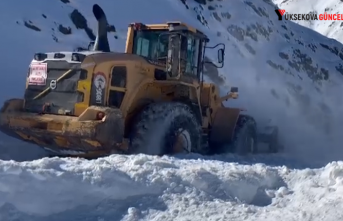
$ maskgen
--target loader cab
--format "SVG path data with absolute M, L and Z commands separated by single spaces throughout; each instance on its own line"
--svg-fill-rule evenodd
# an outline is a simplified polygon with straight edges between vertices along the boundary
M 185 24 L 180 22 L 168 22 L 164 24 L 158 24 L 148 25 L 140 23 L 133 23 L 129 25 L 128 34 L 128 38 L 126 46 L 126 53 L 136 54 L 146 58 L 149 62 L 159 66 L 164 66 L 168 76 L 168 79 L 193 79 L 202 80 L 202 71 L 204 63 L 204 57 L 205 49 L 209 47 L 205 46 L 209 41 L 206 35 L 200 31 Z M 223 63 L 224 50 L 219 48 L 218 53 L 218 63 Z

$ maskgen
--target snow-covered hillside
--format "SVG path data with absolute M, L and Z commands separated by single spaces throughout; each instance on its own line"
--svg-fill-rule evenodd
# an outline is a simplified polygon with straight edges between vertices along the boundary
M 124 51 L 127 24 L 132 22 L 157 23 L 173 20 L 184 21 L 204 31 L 211 39 L 212 45 L 223 41 L 227 47 L 225 68 L 220 70 L 220 76 L 207 72 L 208 79 L 220 83 L 224 94 L 229 86 L 239 86 L 241 98 L 237 101 L 230 101 L 228 105 L 244 107 L 261 122 L 271 120 L 280 127 L 282 141 L 286 147 L 285 153 L 269 156 L 254 156 L 243 158 L 232 156 L 205 157 L 196 155 L 157 158 L 142 155 L 134 156 L 112 156 L 96 160 L 45 158 L 27 162 L 4 161 L 10 159 L 20 160 L 38 158 L 45 154 L 33 147 L 0 134 L 1 159 L 0 164 L 0 220 L 197 220 L 339 220 L 343 215 L 342 211 L 335 208 L 343 204 L 342 195 L 343 162 L 331 162 L 343 158 L 341 129 L 342 121 L 342 100 L 343 48 L 341 44 L 295 23 L 276 20 L 275 7 L 269 0 L 252 1 L 246 0 L 229 1 L 225 0 L 198 1 L 190 0 L 126 0 L 119 3 L 107 0 L 55 0 L 48 3 L 43 0 L 2 0 L 0 4 L 0 26 L 2 55 L 1 64 L 4 78 L 0 82 L 0 102 L 12 97 L 21 97 L 24 91 L 25 77 L 30 60 L 35 52 L 69 50 L 87 46 L 96 24 L 91 11 L 92 4 L 96 3 L 103 7 L 112 27 L 108 37 L 113 51 Z M 216 53 L 208 53 L 208 59 L 215 59 Z
M 307 14 L 313 12 L 320 14 L 325 14 L 323 13 L 332 14 L 342 14 L 343 5 L 342 1 L 336 0 L 318 0 L 314 1 L 308 0 L 272 0 L 279 8 L 286 10 L 286 12 L 292 13 Z M 307 27 L 320 33 L 326 36 L 337 40 L 343 42 L 342 28 L 343 24 L 343 18 L 340 16 L 338 20 L 326 20 L 308 21 L 300 20 L 294 21 L 303 26 Z

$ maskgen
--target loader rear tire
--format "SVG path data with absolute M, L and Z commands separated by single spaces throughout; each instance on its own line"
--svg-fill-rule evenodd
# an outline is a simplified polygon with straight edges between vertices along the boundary
M 130 136 L 129 154 L 139 154 L 139 153 L 151 155 L 156 155 L 173 154 L 181 152 L 194 152 L 202 154 L 206 154 L 206 149 L 201 147 L 202 129 L 200 124 L 190 107 L 186 104 L 177 102 L 165 102 L 161 103 L 152 103 L 145 107 L 140 114 L 138 114 L 133 123 Z M 183 142 L 178 142 L 180 138 Z M 181 143 L 182 145 L 175 145 Z
M 257 145 L 256 123 L 254 119 L 252 117 L 245 115 L 240 115 L 238 119 L 234 133 L 234 135 L 233 140 L 230 145 L 230 149 L 235 153 L 242 155 L 245 155 L 250 153 L 253 154 L 258 152 Z

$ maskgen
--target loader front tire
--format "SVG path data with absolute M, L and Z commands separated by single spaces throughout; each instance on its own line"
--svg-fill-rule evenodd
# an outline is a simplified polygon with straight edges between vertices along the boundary
M 152 103 L 145 107 L 136 117 L 133 123 L 130 136 L 129 154 L 139 154 L 139 153 L 151 155 L 158 155 L 173 154 L 183 152 L 195 152 L 205 154 L 205 150 L 201 147 L 202 129 L 200 124 L 190 107 L 186 104 L 177 102 L 165 102 L 161 103 Z
M 240 115 L 237 121 L 237 122 L 233 137 L 233 140 L 230 145 L 230 149 L 235 153 L 239 154 L 240 155 L 245 155 L 250 153 L 253 154 L 258 152 L 257 145 L 257 138 L 256 133 L 257 129 L 256 128 L 256 124 L 255 120 L 251 117 L 246 115 Z

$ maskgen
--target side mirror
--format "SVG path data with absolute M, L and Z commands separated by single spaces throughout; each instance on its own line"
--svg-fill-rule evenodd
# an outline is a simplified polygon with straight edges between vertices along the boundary
M 203 61 L 203 63 L 209 63 L 216 67 L 217 68 L 222 68 L 224 65 L 225 48 L 225 44 L 224 43 L 220 43 L 216 45 L 211 47 L 207 46 L 203 47 L 206 48 L 213 49 L 218 47 L 220 46 L 223 48 L 218 49 L 217 54 L 217 62 L 215 62 L 219 64 L 219 65 L 212 63 L 214 62 Z
M 220 63 L 220 64 L 224 62 L 224 55 L 225 57 L 224 49 L 219 49 L 218 52 L 218 63 Z

